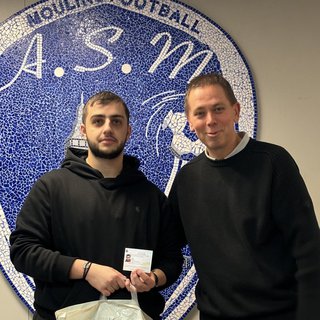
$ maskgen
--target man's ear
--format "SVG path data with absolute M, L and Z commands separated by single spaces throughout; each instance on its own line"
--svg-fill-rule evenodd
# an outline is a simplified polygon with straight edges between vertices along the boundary
M 128 125 L 128 127 L 126 141 L 128 141 L 131 135 L 132 131 L 132 129 L 130 125 Z
M 80 132 L 83 137 L 86 137 L 86 128 L 84 124 L 82 123 L 80 126 Z
M 235 103 L 234 108 L 234 113 L 235 111 L 234 118 L 234 123 L 238 123 L 239 122 L 240 114 L 240 105 L 237 101 L 237 103 Z
M 188 118 L 188 115 L 187 117 L 187 121 L 189 126 L 189 130 L 192 132 L 194 132 L 195 131 L 193 126 L 191 122 Z

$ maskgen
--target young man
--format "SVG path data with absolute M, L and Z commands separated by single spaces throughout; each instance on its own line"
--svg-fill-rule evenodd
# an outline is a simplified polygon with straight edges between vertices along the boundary
M 279 146 L 250 139 L 246 133 L 235 131 L 235 124 L 239 121 L 240 106 L 236 99 L 229 83 L 220 74 L 207 74 L 196 77 L 189 83 L 185 99 L 185 111 L 191 129 L 206 146 L 206 150 L 182 168 L 176 177 L 169 198 L 175 213 L 180 214 L 186 238 L 189 244 L 199 278 L 196 290 L 196 297 L 201 320 L 223 319 L 228 320 L 242 319 L 263 320 L 318 320 L 320 315 L 320 233 L 310 196 L 296 164 L 286 150 Z
M 164 307 L 164 300 L 159 291 L 173 283 L 179 276 L 182 266 L 182 254 L 175 236 L 175 224 L 168 213 L 166 199 L 163 193 L 138 170 L 139 163 L 137 159 L 123 154 L 123 149 L 131 133 L 128 108 L 120 97 L 110 92 L 100 92 L 89 99 L 84 107 L 81 131 L 86 138 L 89 146 L 88 151 L 69 149 L 60 169 L 47 173 L 36 182 L 26 200 L 17 219 L 16 228 L 11 235 L 11 258 L 17 270 L 33 277 L 36 285 L 34 306 L 36 311 L 33 319 L 42 319 L 53 320 L 55 311 L 64 307 L 93 300 L 98 300 L 101 294 L 116 299 L 130 298 L 130 284 L 136 287 L 141 308 L 154 319 L 158 319 Z M 122 271 L 126 247 L 153 250 L 152 273 L 146 273 L 139 269 L 130 272 Z

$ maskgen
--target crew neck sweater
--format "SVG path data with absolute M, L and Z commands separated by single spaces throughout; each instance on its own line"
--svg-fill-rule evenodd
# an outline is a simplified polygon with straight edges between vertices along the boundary
M 295 161 L 283 147 L 250 139 L 246 147 L 231 158 L 212 161 L 203 153 L 184 166 L 177 175 L 169 196 L 170 202 L 175 212 L 180 214 L 185 233 L 199 278 L 196 290 L 196 296 L 198 307 L 204 319 L 227 319 L 318 320 L 320 313 L 320 241 L 319 230 L 311 199 Z

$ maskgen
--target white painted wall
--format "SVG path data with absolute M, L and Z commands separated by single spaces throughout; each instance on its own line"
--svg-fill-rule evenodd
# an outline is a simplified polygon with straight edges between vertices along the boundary
M 258 100 L 259 116 L 258 139 L 282 145 L 292 154 L 298 164 L 313 199 L 318 218 L 320 222 L 320 171 L 319 167 L 320 151 L 320 131 L 320 103 L 318 97 L 320 83 L 319 79 L 320 71 L 320 44 L 319 40 L 320 20 L 318 16 L 320 9 L 320 2 L 316 0 L 270 0 L 266 1 L 246 0 L 184 0 L 183 2 L 193 7 L 212 19 L 231 35 L 248 61 L 255 80 Z M 31 316 L 10 287 L 1 273 L 0 282 L 1 319 L 12 320 L 31 320 Z M 0 21 L 4 20 L 11 15 L 36 1 L 8 0 L 0 0 Z M 198 320 L 198 312 L 194 310 L 188 315 L 188 320 Z

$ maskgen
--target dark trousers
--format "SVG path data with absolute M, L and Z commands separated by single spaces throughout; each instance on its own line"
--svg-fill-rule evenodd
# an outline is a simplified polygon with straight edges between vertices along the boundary
M 238 319 L 245 320 L 293 320 L 297 317 L 295 317 L 295 312 L 290 312 L 278 313 L 273 315 L 265 316 L 253 316 L 242 318 L 235 318 L 215 317 L 209 316 L 204 314 L 200 312 L 200 320 L 234 320 Z

